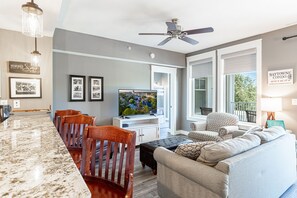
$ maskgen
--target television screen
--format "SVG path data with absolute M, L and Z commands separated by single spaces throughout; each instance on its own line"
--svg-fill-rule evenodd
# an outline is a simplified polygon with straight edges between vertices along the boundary
M 119 90 L 119 116 L 135 115 L 150 114 L 155 114 L 157 111 L 157 91 L 151 90 Z

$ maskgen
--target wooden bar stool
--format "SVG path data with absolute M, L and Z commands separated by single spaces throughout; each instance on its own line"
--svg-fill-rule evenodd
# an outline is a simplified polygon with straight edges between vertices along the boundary
M 81 158 L 82 150 L 82 137 L 85 127 L 90 126 L 94 126 L 96 117 L 79 114 L 79 115 L 62 116 L 61 123 L 61 136 L 67 148 L 78 168 L 80 167 Z
M 133 181 L 134 163 L 135 149 L 136 133 L 113 126 L 90 126 L 85 129 L 83 136 L 83 150 L 81 166 L 81 172 L 88 187 L 92 194 L 92 197 L 133 197 Z M 107 142 L 107 151 L 106 156 L 109 156 L 113 149 L 112 161 L 107 157 L 103 159 L 104 142 Z M 100 142 L 100 153 L 96 152 L 96 148 L 97 142 Z
M 68 109 L 66 110 L 57 110 L 55 113 L 53 121 L 56 128 L 59 133 L 60 133 L 61 121 L 62 116 L 75 115 L 81 114 L 81 112 L 76 110 Z

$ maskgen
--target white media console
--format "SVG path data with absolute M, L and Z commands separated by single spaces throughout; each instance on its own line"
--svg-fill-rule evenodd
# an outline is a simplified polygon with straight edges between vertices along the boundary
M 141 143 L 147 142 L 159 139 L 160 135 L 160 125 L 159 118 L 155 116 L 148 115 L 142 116 L 129 116 L 128 118 L 114 117 L 113 120 L 113 125 L 128 130 L 135 131 L 136 133 L 136 145 L 138 145 Z

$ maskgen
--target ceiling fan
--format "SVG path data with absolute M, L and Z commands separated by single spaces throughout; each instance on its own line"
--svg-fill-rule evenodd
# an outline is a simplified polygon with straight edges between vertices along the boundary
M 191 38 L 187 37 L 187 35 L 197 34 L 204 33 L 212 32 L 215 30 L 211 27 L 203 28 L 190 30 L 182 31 L 182 30 L 181 26 L 176 23 L 178 23 L 178 19 L 173 17 L 172 22 L 166 22 L 167 28 L 167 33 L 139 33 L 139 35 L 159 35 L 170 36 L 168 37 L 158 44 L 158 46 L 161 46 L 165 44 L 171 40 L 172 38 L 176 38 L 184 41 L 193 45 L 199 44 L 197 43 L 199 42 Z

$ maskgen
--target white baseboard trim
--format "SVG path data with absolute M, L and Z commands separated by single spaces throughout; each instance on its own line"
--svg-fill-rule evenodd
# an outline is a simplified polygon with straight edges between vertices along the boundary
M 175 133 L 175 135 L 179 134 L 188 135 L 189 132 L 184 130 L 177 130 Z

